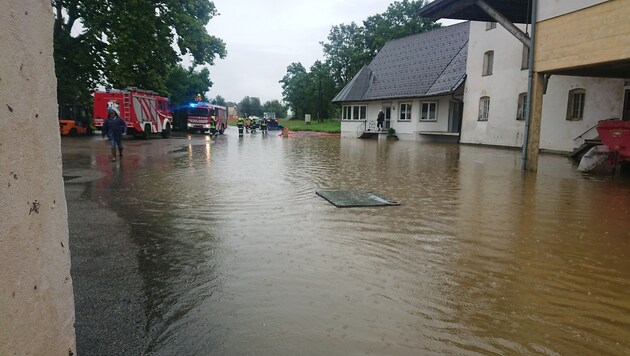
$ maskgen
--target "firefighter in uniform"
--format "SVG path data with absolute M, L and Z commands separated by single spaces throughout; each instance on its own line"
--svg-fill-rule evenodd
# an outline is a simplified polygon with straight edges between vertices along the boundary
M 268 121 L 267 119 L 263 119 L 262 121 L 261 119 L 261 131 L 264 135 L 265 134 L 267 133 L 267 129 Z
M 245 120 L 241 117 L 239 117 L 237 121 L 237 125 L 239 134 L 239 137 L 243 137 L 243 132 L 244 122 Z
M 212 136 L 216 136 L 217 134 L 216 125 L 216 121 L 214 116 L 211 117 L 210 126 L 210 135 Z

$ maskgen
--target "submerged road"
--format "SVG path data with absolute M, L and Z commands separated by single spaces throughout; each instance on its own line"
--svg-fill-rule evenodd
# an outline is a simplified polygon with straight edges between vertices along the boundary
M 235 129 L 222 136 L 185 135 L 169 139 L 127 140 L 124 160 L 110 163 L 108 146 L 98 138 L 62 138 L 63 163 L 70 229 L 78 354 L 302 355 L 522 354 L 630 354 L 630 191 L 630 180 L 599 173 L 583 174 L 564 156 L 541 155 L 538 175 L 520 173 L 520 151 L 470 146 L 295 136 L 287 138 L 257 133 L 239 139 Z M 400 202 L 401 206 L 338 209 L 314 193 L 318 190 L 355 190 L 371 191 Z

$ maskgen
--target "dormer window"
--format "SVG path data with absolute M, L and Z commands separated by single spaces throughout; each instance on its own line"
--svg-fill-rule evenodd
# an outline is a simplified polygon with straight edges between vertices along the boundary
M 486 31 L 494 29 L 497 27 L 497 23 L 495 22 L 486 22 Z

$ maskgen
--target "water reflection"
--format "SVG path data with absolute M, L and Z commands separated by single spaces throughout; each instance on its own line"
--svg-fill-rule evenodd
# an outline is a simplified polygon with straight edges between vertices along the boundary
M 107 151 L 94 145 L 89 151 L 92 167 L 106 175 L 93 185 L 93 197 L 115 209 L 133 227 L 133 238 L 142 250 L 139 259 L 144 280 L 151 339 L 146 352 L 161 354 L 389 354 L 471 353 L 630 354 L 630 257 L 627 216 L 630 203 L 628 180 L 579 174 L 567 159 L 557 156 L 541 156 L 538 175 L 521 174 L 518 151 L 466 146 L 329 138 L 247 135 L 240 139 L 232 131 L 221 137 L 193 136 L 178 140 L 154 140 L 129 144 L 125 161 L 113 165 L 106 160 Z M 364 189 L 401 201 L 400 207 L 337 209 L 314 194 L 319 189 Z

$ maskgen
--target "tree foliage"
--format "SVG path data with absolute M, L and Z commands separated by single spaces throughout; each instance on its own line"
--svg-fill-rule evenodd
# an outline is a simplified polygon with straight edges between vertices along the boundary
M 283 89 L 283 99 L 291 108 L 296 117 L 301 118 L 307 113 L 314 115 L 320 114 L 322 118 L 328 118 L 338 114 L 340 108 L 330 102 L 334 97 L 353 77 L 362 67 L 369 64 L 386 42 L 399 38 L 431 30 L 441 25 L 415 15 L 418 9 L 424 6 L 425 1 L 421 0 L 412 1 L 404 0 L 392 2 L 384 13 L 371 16 L 364 20 L 361 26 L 353 22 L 348 25 L 344 24 L 333 26 L 330 31 L 326 42 L 321 42 L 325 58 L 325 62 L 318 61 L 307 71 L 301 63 L 293 63 L 287 67 L 287 72 L 280 82 Z
M 280 101 L 276 100 L 271 100 L 273 101 L 268 101 L 263 104 L 262 108 L 264 112 L 272 112 L 276 114 L 276 117 L 285 118 L 286 118 L 287 114 L 287 109 Z
M 170 97 L 172 103 L 176 106 L 181 105 L 194 100 L 195 96 L 200 93 L 203 98 L 212 85 L 212 83 L 209 78 L 209 71 L 207 68 L 203 68 L 199 71 L 194 70 L 192 66 L 186 70 L 181 65 L 177 65 L 172 67 L 167 77 L 166 84 L 167 90 L 166 94 Z
M 227 107 L 227 101 L 222 96 L 218 95 L 216 97 L 210 100 L 210 104 L 211 103 L 215 105 L 219 105 L 222 106 Z
M 222 40 L 207 33 L 205 26 L 217 13 L 213 2 L 206 0 L 132 0 L 51 0 L 55 17 L 54 38 L 56 72 L 58 80 L 58 102 L 85 101 L 96 85 L 107 83 L 117 87 L 135 86 L 167 93 L 167 76 L 180 60 L 180 55 L 190 55 L 194 65 L 211 64 L 217 56 L 222 58 L 226 55 L 225 46 Z M 78 35 L 72 32 L 74 27 L 82 29 Z
M 246 96 L 239 102 L 237 106 L 238 108 L 238 112 L 239 116 L 243 117 L 250 116 L 262 116 L 263 112 L 260 100 L 259 98 Z

